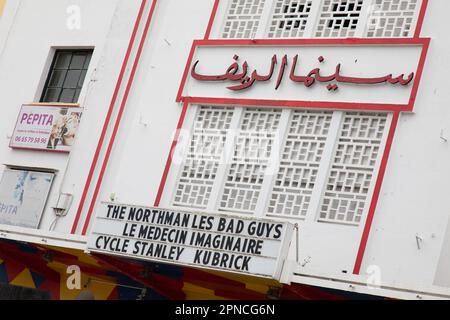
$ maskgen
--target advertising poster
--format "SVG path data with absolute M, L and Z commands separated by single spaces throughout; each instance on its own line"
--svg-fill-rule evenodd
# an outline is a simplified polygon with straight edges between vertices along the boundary
M 52 151 L 61 152 L 70 152 L 74 142 L 80 121 L 82 112 L 82 108 L 69 106 L 39 105 L 23 105 L 20 112 L 10 143 L 11 148 Z
M 19 170 L 15 170 L 7 168 L 4 172 L 0 182 L 0 224 L 31 228 L 37 229 L 39 225 L 41 218 L 49 193 L 54 177 L 54 173 L 39 172 Z

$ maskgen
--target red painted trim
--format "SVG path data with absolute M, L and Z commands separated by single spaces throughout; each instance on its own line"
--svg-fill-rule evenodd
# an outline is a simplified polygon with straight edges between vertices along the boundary
M 423 0 L 422 3 L 422 4 L 418 18 L 416 25 L 415 33 L 414 36 L 415 38 L 419 38 L 420 36 L 424 21 L 426 13 L 426 11 L 428 7 L 428 0 Z
M 204 38 L 205 40 L 209 39 L 210 35 L 214 22 L 219 4 L 220 0 L 215 0 L 210 18 L 207 28 Z
M 248 99 L 217 98 L 203 97 L 185 97 L 183 101 L 195 104 L 209 104 L 222 105 L 245 106 L 259 106 L 278 107 L 301 108 L 344 110 L 363 110 L 386 111 L 409 111 L 408 105 L 384 104 L 356 103 L 336 102 L 301 101 L 283 100 L 270 100 Z
M 112 115 L 112 114 L 124 76 L 132 50 L 136 37 L 137 33 L 144 11 L 147 0 L 142 0 L 141 4 L 135 23 L 133 30 L 123 62 L 119 76 L 116 85 L 109 107 L 103 126 L 103 128 L 100 137 L 89 172 L 84 188 L 79 205 L 73 224 L 71 232 L 73 234 L 75 234 L 83 209 L 89 189 L 99 157 L 101 149 L 103 145 L 106 134 Z
M 370 232 L 378 201 L 381 190 L 382 184 L 386 170 L 393 141 L 399 118 L 399 112 L 395 112 L 393 117 L 388 136 L 380 168 L 371 202 L 369 209 L 368 216 L 364 228 L 363 232 L 354 267 L 353 274 L 359 275 L 362 263 Z
M 172 159 L 173 159 L 172 155 L 176 148 L 178 142 L 180 131 L 183 125 L 188 107 L 189 103 L 188 102 L 184 102 L 182 111 L 178 122 L 176 134 L 175 134 L 166 163 L 165 167 L 160 183 L 157 195 L 154 202 L 154 207 L 158 207 L 163 194 L 167 179 L 172 163 Z
M 157 0 L 153 0 L 151 8 L 149 12 L 142 36 L 140 42 L 136 56 L 121 104 L 119 110 L 114 127 L 103 162 L 93 195 L 87 215 L 82 232 L 82 235 L 85 235 L 87 231 L 98 195 L 107 167 L 111 153 L 125 108 L 131 88 L 133 84 L 135 76 L 140 60 L 144 46 L 146 42 L 148 33 L 155 9 L 156 8 Z
M 413 111 L 415 99 L 423 70 L 430 42 L 430 38 L 351 38 L 347 39 L 270 39 L 248 40 L 194 40 L 191 49 L 178 92 L 176 101 L 179 102 L 188 98 L 192 100 L 198 100 L 203 99 L 204 102 L 215 100 L 217 104 L 224 103 L 237 103 L 246 104 L 250 103 L 264 105 L 274 105 L 296 107 L 302 107 L 302 106 L 327 108 L 339 105 L 341 109 L 383 110 L 400 111 Z M 332 102 L 290 101 L 284 100 L 267 100 L 216 98 L 199 98 L 183 97 L 183 91 L 189 76 L 193 58 L 197 47 L 202 46 L 304 46 L 302 45 L 331 46 L 355 46 L 410 45 L 422 45 L 422 51 L 418 66 L 416 75 L 408 103 L 395 105 L 395 104 L 352 103 Z
M 185 84 L 189 73 L 196 47 L 195 40 L 193 44 L 191 47 L 191 49 L 188 57 L 188 61 L 185 67 L 182 78 L 180 86 L 177 94 L 176 101 L 177 102 L 179 103 L 183 99 L 182 96 Z
M 219 39 L 197 40 L 193 41 L 194 46 L 252 46 L 256 45 L 263 46 L 289 46 L 312 45 L 337 45 L 335 46 L 344 45 L 405 45 L 424 44 L 424 40 L 428 38 L 345 38 L 339 39 L 329 38 L 325 39 L 317 38 L 311 39 L 257 39 L 253 40 L 243 39 Z

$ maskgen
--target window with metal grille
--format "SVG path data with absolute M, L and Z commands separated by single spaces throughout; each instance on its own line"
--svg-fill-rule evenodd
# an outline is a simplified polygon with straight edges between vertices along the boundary
M 52 102 L 73 103 L 77 103 L 86 75 L 92 55 L 93 50 L 57 50 L 45 85 L 41 99 L 41 102 Z
M 319 221 L 358 225 L 361 221 L 362 216 L 369 196 L 370 187 L 375 175 L 376 165 L 378 158 L 382 152 L 382 143 L 387 121 L 387 113 L 381 113 L 376 114 L 368 113 L 357 113 L 349 112 L 344 115 L 344 119 L 339 133 L 338 140 L 331 167 L 327 181 L 321 204 Z
M 374 0 L 368 19 L 368 26 L 366 32 L 366 37 L 409 37 L 413 35 L 413 26 L 419 5 L 419 0 Z
M 315 34 L 316 37 L 353 37 L 355 33 L 360 17 L 363 4 L 363 0 L 324 0 L 322 6 Z
M 310 16 L 312 5 L 312 0 L 276 0 L 268 34 L 268 38 L 299 38 L 303 37 L 307 22 Z
M 389 113 L 328 111 L 299 109 L 197 106 L 188 150 L 181 165 L 171 202 L 173 206 L 194 208 L 211 211 L 263 215 L 304 220 L 309 213 L 321 222 L 359 225 L 368 206 L 378 170 L 390 121 Z
M 241 38 L 254 38 L 260 24 L 261 16 L 264 8 L 265 0 L 231 0 L 226 16 L 222 34 L 222 38 L 238 39 Z

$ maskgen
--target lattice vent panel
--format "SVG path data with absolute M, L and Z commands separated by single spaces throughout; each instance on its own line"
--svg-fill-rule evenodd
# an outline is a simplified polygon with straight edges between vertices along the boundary
M 274 158 L 278 159 L 278 155 L 273 153 L 277 147 L 277 143 L 280 139 L 279 134 L 279 127 L 282 111 L 277 109 L 258 109 L 248 108 L 244 112 L 239 132 L 237 134 L 235 147 L 233 157 L 227 174 L 225 180 L 224 188 L 220 203 L 219 210 L 224 211 L 247 213 L 253 213 L 256 207 L 265 175 L 273 164 Z
M 360 223 L 365 209 L 370 199 L 369 190 L 373 179 L 375 179 L 375 171 L 378 158 L 382 153 L 381 145 L 387 122 L 387 113 L 346 113 L 344 117 L 332 163 L 321 204 L 320 210 L 319 221 L 337 223 L 356 225 Z
M 324 0 L 315 34 L 316 37 L 329 38 L 340 38 L 353 37 L 355 33 L 362 9 L 363 4 L 363 0 Z
M 276 0 L 268 34 L 268 38 L 300 38 L 304 36 L 304 32 L 311 12 L 312 4 L 312 0 Z
M 276 177 L 270 198 L 268 209 L 268 213 L 272 215 L 277 215 L 294 218 L 305 218 L 316 181 L 317 176 L 333 114 L 332 112 L 321 112 L 297 110 L 292 113 L 289 123 L 287 135 L 282 151 L 279 170 Z
M 413 27 L 417 8 L 419 4 L 419 0 L 374 0 L 369 16 L 366 34 L 367 37 L 381 37 L 385 38 L 394 37 L 392 38 L 401 37 L 409 37 L 413 35 Z
M 231 0 L 230 5 L 225 20 L 224 27 L 222 33 L 222 38 L 229 39 L 254 38 L 259 26 L 264 6 L 266 0 Z

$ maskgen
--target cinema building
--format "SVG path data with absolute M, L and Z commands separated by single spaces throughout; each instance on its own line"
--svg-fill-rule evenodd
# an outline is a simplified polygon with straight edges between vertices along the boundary
M 175 0 L 0 0 L 0 101 L 2 105 L 0 159 L 0 296 L 37 297 L 56 299 L 318 299 L 387 298 L 402 299 L 449 299 L 450 295 L 450 114 L 446 72 L 450 71 L 449 2 L 441 0 Z

